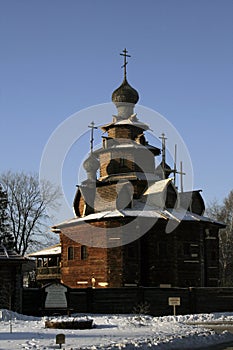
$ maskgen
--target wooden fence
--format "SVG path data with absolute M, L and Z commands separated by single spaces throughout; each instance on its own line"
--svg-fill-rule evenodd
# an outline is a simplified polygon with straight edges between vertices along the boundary
M 233 288 L 158 288 L 134 287 L 132 288 L 120 288 L 98 289 L 87 288 L 85 289 L 68 289 L 67 296 L 69 308 L 74 312 L 81 313 L 133 313 L 136 307 L 140 305 L 148 309 L 148 314 L 158 316 L 173 314 L 173 308 L 168 303 L 168 298 L 173 297 L 180 298 L 180 306 L 176 307 L 177 314 L 202 313 L 233 311 Z M 22 309 L 23 314 L 40 316 L 45 297 L 45 291 L 43 288 L 39 289 L 35 288 L 26 288 L 23 290 Z

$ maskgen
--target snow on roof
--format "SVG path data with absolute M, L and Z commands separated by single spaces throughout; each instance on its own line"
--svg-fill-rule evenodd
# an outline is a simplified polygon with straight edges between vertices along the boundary
M 53 227 L 52 226 L 52 230 L 57 231 L 57 229 L 61 229 L 65 227 L 70 226 L 87 221 L 94 221 L 108 218 L 127 217 L 135 217 L 139 216 L 144 217 L 148 217 L 155 218 L 155 217 L 164 219 L 163 215 L 158 213 L 153 210 L 150 211 L 148 210 L 142 213 L 141 209 L 135 210 L 137 209 L 129 209 L 119 210 L 115 209 L 117 210 L 99 212 L 87 215 L 87 216 L 79 218 L 73 218 L 69 220 L 67 220 Z
M 165 188 L 166 189 L 168 185 L 172 180 L 173 179 L 170 178 L 162 180 L 156 182 L 150 186 L 148 188 L 145 192 L 144 195 L 153 194 L 160 192 L 163 192 Z
M 217 222 L 207 217 L 196 214 L 185 210 L 181 208 L 177 209 L 168 209 L 157 207 L 152 206 L 144 203 L 140 201 L 135 201 L 135 204 L 133 208 L 129 208 L 118 210 L 117 209 L 113 210 L 99 212 L 88 215 L 84 217 L 78 217 L 67 220 L 53 227 L 52 230 L 57 231 L 66 227 L 75 225 L 83 222 L 90 221 L 95 221 L 108 218 L 131 217 L 151 218 L 153 219 L 172 220 L 180 222 L 183 221 L 202 222 L 212 224 L 216 224 L 223 227 L 225 226 L 221 222 Z
M 157 180 L 157 176 L 156 175 L 152 173 L 134 172 L 131 172 L 127 173 L 120 173 L 101 177 L 101 181 L 109 181 L 109 178 L 111 181 L 118 180 L 120 179 L 118 178 L 124 176 L 125 181 L 126 180 L 135 179 L 151 181 L 155 181 Z
M 38 257 L 52 255 L 57 255 L 61 254 L 61 245 L 60 243 L 55 245 L 44 249 L 27 255 L 29 257 Z
M 132 118 L 134 119 L 126 118 L 128 119 L 122 119 L 115 122 L 111 122 L 106 124 L 102 126 L 101 125 L 101 129 L 105 131 L 106 130 L 110 127 L 112 126 L 125 125 L 132 125 L 143 129 L 144 130 L 151 130 L 148 125 L 142 122 L 137 119 Z
M 18 261 L 22 260 L 22 261 L 26 260 L 26 258 L 19 254 L 14 251 L 15 250 L 8 249 L 2 244 L 0 244 L 0 259 L 1 261 L 4 260 Z
M 142 197 L 142 200 L 147 201 L 149 205 L 151 205 L 155 204 L 161 208 L 164 208 L 165 206 L 166 197 L 167 191 L 167 187 L 171 181 L 172 179 L 171 178 L 162 180 L 156 182 L 150 186 L 148 188 L 144 193 Z
M 166 209 L 166 212 L 175 217 L 177 220 L 182 221 L 192 221 L 208 223 L 217 225 L 223 227 L 227 226 L 223 223 L 218 221 L 216 221 L 208 217 L 201 215 L 199 215 L 181 208 L 178 209 Z

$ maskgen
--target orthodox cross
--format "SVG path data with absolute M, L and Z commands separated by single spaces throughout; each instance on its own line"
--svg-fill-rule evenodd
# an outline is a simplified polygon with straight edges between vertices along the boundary
M 163 167 L 165 167 L 166 157 L 166 142 L 167 138 L 166 138 L 164 133 L 162 133 L 161 137 L 159 137 L 162 141 L 162 163 Z
M 174 167 L 173 171 L 174 175 L 174 184 L 176 187 L 176 176 L 177 170 L 176 166 L 177 160 L 177 144 L 175 144 L 174 159 Z
M 183 172 L 183 164 L 181 160 L 180 163 L 180 171 L 175 172 L 180 175 L 180 184 L 181 192 L 183 192 L 183 175 L 185 175 L 187 174 Z
M 93 152 L 93 148 L 94 134 L 94 129 L 97 129 L 97 127 L 95 127 L 95 125 L 93 121 L 92 121 L 88 127 L 91 128 L 91 133 L 90 142 L 91 148 L 90 146 L 91 152 L 91 153 Z
M 180 175 L 180 180 L 181 192 L 183 192 L 183 175 L 187 175 L 183 172 L 183 165 L 181 160 L 180 165 L 180 171 L 176 173 L 179 173 Z
M 126 79 L 126 66 L 128 63 L 126 60 L 127 57 L 132 57 L 126 53 L 128 53 L 128 51 L 126 49 L 126 48 L 121 52 L 124 52 L 119 54 L 122 56 L 124 56 L 124 63 L 121 68 L 125 67 L 124 68 L 124 79 Z
M 174 174 L 174 184 L 176 187 L 176 174 L 179 174 L 180 176 L 180 182 L 181 192 L 183 192 L 183 175 L 185 175 L 187 174 L 183 172 L 183 164 L 181 160 L 180 165 L 180 171 L 177 170 L 177 144 L 175 144 L 174 161 L 174 169 L 172 171 Z

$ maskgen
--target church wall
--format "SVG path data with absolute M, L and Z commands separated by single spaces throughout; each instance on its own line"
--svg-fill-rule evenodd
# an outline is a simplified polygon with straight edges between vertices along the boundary
M 96 279 L 94 285 L 102 282 L 107 282 L 107 270 L 106 266 L 107 258 L 106 250 L 101 248 L 90 247 L 76 242 L 68 238 L 66 235 L 62 234 L 61 236 L 62 248 L 62 257 L 61 261 L 62 265 L 61 268 L 62 282 L 66 285 L 72 288 L 76 288 L 78 287 L 83 288 L 92 286 L 92 278 Z M 73 250 L 73 256 L 69 256 L 69 250 L 71 247 Z
M 126 173 L 135 171 L 134 157 L 131 151 L 124 151 L 117 149 L 119 150 L 112 150 L 108 152 L 101 153 L 99 157 L 101 166 L 100 167 L 100 175 L 101 177 L 105 177 L 114 174 Z
M 206 231 L 205 227 L 197 223 L 183 223 L 178 226 L 177 232 L 178 246 L 178 271 L 179 275 L 178 280 L 178 285 L 183 287 L 190 286 L 202 287 L 206 286 L 210 287 L 218 286 L 219 275 L 218 254 L 218 243 L 217 234 L 218 230 L 215 230 L 216 236 L 208 239 L 206 235 Z
M 175 287 L 183 287 L 218 286 L 219 271 L 218 260 L 218 245 L 217 232 L 214 237 L 210 237 L 206 238 L 205 234 L 205 230 L 201 225 L 190 222 L 186 224 L 182 223 L 172 232 L 168 234 L 165 233 L 165 223 L 157 222 L 153 228 L 148 231 L 145 235 L 141 237 L 141 273 L 140 284 L 144 286 L 154 286 L 169 285 Z
M 131 135 L 132 135 L 130 127 L 113 127 L 115 128 L 110 128 L 108 131 L 108 136 L 111 138 L 131 139 Z
M 123 273 L 122 286 L 126 287 L 131 286 L 137 286 L 140 284 L 141 274 L 141 252 L 140 241 L 139 239 L 137 240 L 132 242 L 122 247 L 123 255 L 123 266 L 128 267 L 123 270 Z
M 190 222 L 181 224 L 173 231 L 169 234 L 165 233 L 165 228 L 166 222 L 158 221 L 145 235 L 129 244 L 124 244 L 118 247 L 109 248 L 85 247 L 87 256 L 83 259 L 81 255 L 82 244 L 76 242 L 76 239 L 72 240 L 66 236 L 74 237 L 79 232 L 79 242 L 81 237 L 87 237 L 90 232 L 90 227 L 94 228 L 93 232 L 93 236 L 89 236 L 93 243 L 95 238 L 98 245 L 106 246 L 107 235 L 109 245 L 113 239 L 121 239 L 121 231 L 114 231 L 114 227 L 120 227 L 122 224 L 122 234 L 127 234 L 123 226 L 128 222 L 124 217 L 116 220 L 110 220 L 95 222 L 90 225 L 80 225 L 71 227 L 64 229 L 61 237 L 62 247 L 62 279 L 63 283 L 73 288 L 80 287 L 86 287 L 91 285 L 91 277 L 95 278 L 96 287 L 114 287 L 135 286 L 139 285 L 144 286 L 156 287 L 165 285 L 175 287 L 191 287 L 218 286 L 218 276 L 219 272 L 218 261 L 218 243 L 216 229 L 214 234 L 206 236 L 205 230 L 201 225 Z M 69 259 L 68 247 L 73 247 L 73 258 Z M 101 234 L 96 235 L 96 228 L 102 227 Z M 108 228 L 112 229 L 107 233 L 106 229 Z
M 61 268 L 62 282 L 68 286 L 74 288 L 91 286 L 91 279 L 95 277 L 95 286 L 99 288 L 104 287 L 121 287 L 123 282 L 123 250 L 122 246 L 107 249 L 96 247 L 96 245 L 100 246 L 106 246 L 106 241 L 108 238 L 108 243 L 111 244 L 111 238 L 114 245 L 114 240 L 119 236 L 121 231 L 114 231 L 114 227 L 120 227 L 120 225 L 125 223 L 124 217 L 121 221 L 119 218 L 115 220 L 101 221 L 85 224 L 76 225 L 64 228 L 60 236 L 60 240 L 62 245 L 61 264 Z M 82 250 L 85 245 L 77 242 L 86 242 L 86 255 L 84 259 L 82 256 Z M 106 230 L 107 228 L 112 228 L 108 233 Z M 103 229 L 98 233 L 98 228 Z M 69 255 L 72 250 L 72 256 Z
M 218 246 L 219 248 L 219 243 L 218 230 L 216 229 L 207 229 L 205 232 L 205 245 L 206 267 L 206 279 L 209 287 L 219 286 L 219 251 Z
M 122 126 L 116 126 L 108 129 L 108 137 L 115 139 L 122 139 L 123 142 L 123 139 L 128 139 L 135 140 L 138 136 L 143 135 L 143 129 L 139 128 L 134 125 L 135 126 L 130 125 L 126 125 Z
M 145 174 L 149 173 L 154 174 L 155 170 L 155 162 L 153 153 L 146 148 L 139 148 L 141 149 L 137 149 L 134 151 L 135 171 L 145 173 Z
M 105 177 L 111 175 L 122 174 L 131 172 L 154 173 L 155 169 L 155 164 L 154 157 L 153 153 L 149 151 L 145 148 L 139 149 L 134 149 L 130 148 L 124 151 L 121 149 L 111 150 L 111 152 L 108 151 L 101 153 L 99 157 L 101 166 L 100 167 L 100 176 Z
M 106 185 L 101 185 L 103 186 L 96 187 L 96 192 L 94 201 L 94 205 L 93 212 L 97 212 L 111 210 L 115 210 L 116 206 L 117 196 L 118 198 L 118 191 L 122 188 L 120 187 L 119 186 L 117 190 L 117 183 L 113 183 L 111 184 L 107 183 Z M 133 198 L 137 199 L 138 198 L 140 197 L 147 188 L 147 181 L 142 181 L 132 180 L 131 183 L 133 186 Z M 85 213 L 85 208 L 86 206 L 84 198 L 81 195 L 78 204 L 78 208 L 77 215 L 82 217 Z M 130 199 L 129 197 L 129 202 L 132 194 L 130 193 L 129 192 Z M 129 207 L 130 203 L 128 203 Z M 125 207 L 127 207 L 127 204 L 126 205 Z
M 116 184 L 113 184 L 109 185 L 98 187 L 96 189 L 97 194 L 95 200 L 95 205 L 94 203 L 95 211 L 97 211 L 114 210 L 116 206 L 116 199 L 117 195 L 116 188 Z
M 141 285 L 146 286 L 174 285 L 175 281 L 174 271 L 175 267 L 174 262 L 173 240 L 171 235 L 166 235 L 164 232 L 165 225 L 161 222 L 157 222 L 141 239 L 141 258 L 142 264 L 141 281 Z
M 121 246 L 119 247 L 110 248 L 106 249 L 107 256 L 108 282 L 108 287 L 117 288 L 122 287 L 123 283 L 123 277 L 124 279 L 123 272 L 124 274 L 123 255 L 123 251 Z
M 201 236 L 202 228 L 192 223 L 186 224 L 180 224 L 176 230 L 177 240 L 177 257 L 178 279 L 178 286 L 186 287 L 193 286 L 204 286 L 205 282 L 204 277 L 204 264 L 205 264 L 203 252 L 202 241 Z
M 104 152 L 99 155 L 100 165 L 100 177 L 104 177 L 108 175 L 107 172 L 107 167 L 111 159 L 111 155 L 110 151 L 106 151 Z

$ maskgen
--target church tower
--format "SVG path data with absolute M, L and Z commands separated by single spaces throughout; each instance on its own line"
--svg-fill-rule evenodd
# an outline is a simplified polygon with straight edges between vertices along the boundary
M 123 209 L 125 205 L 132 206 L 132 200 L 140 197 L 147 188 L 149 183 L 155 182 L 158 178 L 155 171 L 155 156 L 160 155 L 160 149 L 149 144 L 146 140 L 144 132 L 148 130 L 149 126 L 139 120 L 134 110 L 135 105 L 139 99 L 139 94 L 127 81 L 126 65 L 127 65 L 126 57 L 130 57 L 125 49 L 122 54 L 124 57 L 124 75 L 122 84 L 112 93 L 112 101 L 115 105 L 117 110 L 117 115 L 113 116 L 112 122 L 102 126 L 101 129 L 105 134 L 102 138 L 102 148 L 91 153 L 83 165 L 87 173 L 89 181 L 85 182 L 80 186 L 80 190 L 84 193 L 88 192 L 88 201 L 84 202 L 80 201 L 79 190 L 74 201 L 74 209 L 77 216 L 82 216 L 88 213 L 94 212 L 110 208 L 105 200 L 103 204 L 99 201 L 94 203 L 94 193 L 90 191 L 91 183 L 96 180 L 96 171 L 99 169 L 100 176 L 95 184 L 98 192 L 103 199 L 105 197 L 105 189 L 111 197 L 111 208 Z M 121 189 L 121 194 L 116 197 L 116 186 Z M 125 190 L 128 194 L 128 202 L 126 203 L 127 196 L 122 194 Z M 109 185 L 113 184 L 111 192 Z
M 100 127 L 104 134 L 101 148 L 93 150 L 93 136 L 94 124 L 90 125 L 92 134 L 91 141 L 91 151 L 83 165 L 88 178 L 79 185 L 73 202 L 75 217 L 54 227 L 54 232 L 59 232 L 62 249 L 61 262 L 62 283 L 74 288 L 93 287 L 97 288 L 135 286 L 151 286 L 158 287 L 163 285 L 180 287 L 195 286 L 218 286 L 218 230 L 223 226 L 203 216 L 204 210 L 204 202 L 199 191 L 179 192 L 170 176 L 173 171 L 165 160 L 165 135 L 162 135 L 162 160 L 158 168 L 154 158 L 160 156 L 161 150 L 147 142 L 146 135 L 149 126 L 139 119 L 134 109 L 139 99 L 139 93 L 128 83 L 126 70 L 128 53 L 126 49 L 121 54 L 124 58 L 124 71 L 123 82 L 112 94 L 112 102 L 116 105 L 117 113 L 109 123 Z

